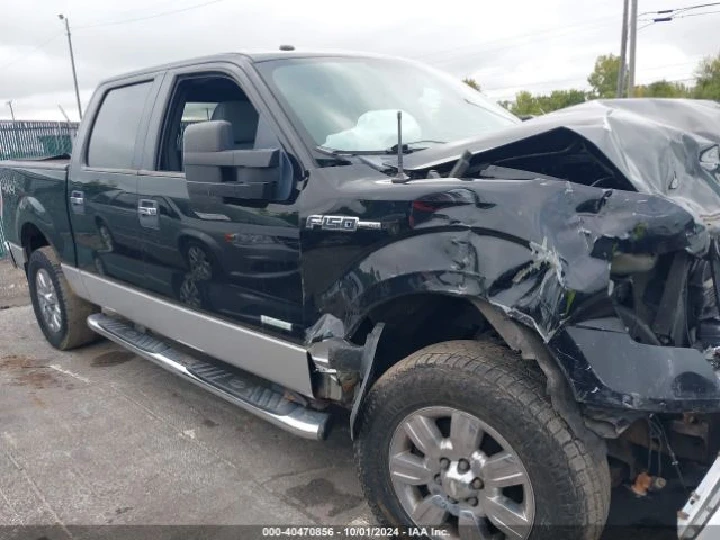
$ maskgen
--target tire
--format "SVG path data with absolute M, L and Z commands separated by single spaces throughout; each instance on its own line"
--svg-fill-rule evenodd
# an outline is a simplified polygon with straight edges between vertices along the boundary
M 48 245 L 33 252 L 30 256 L 28 263 L 28 281 L 30 295 L 37 321 L 47 341 L 55 348 L 59 350 L 69 350 L 97 340 L 99 336 L 90 330 L 86 321 L 89 315 L 99 312 L 99 308 L 77 296 L 72 290 L 62 272 L 59 260 L 53 248 Z M 53 310 L 58 316 L 50 322 L 46 319 L 38 292 L 38 274 L 42 274 L 41 280 L 47 288 L 48 279 L 52 286 L 52 291 L 58 311 Z
M 433 345 L 414 353 L 391 368 L 372 387 L 362 408 L 355 448 L 360 480 L 365 496 L 374 514 L 382 525 L 396 527 L 423 527 L 409 516 L 407 499 L 433 497 L 436 501 L 434 511 L 446 504 L 432 495 L 439 487 L 428 483 L 426 487 L 395 489 L 393 482 L 399 481 L 390 472 L 391 454 L 402 439 L 415 430 L 398 428 L 404 421 L 419 414 L 433 416 L 448 408 L 464 419 L 468 413 L 490 428 L 474 447 L 490 461 L 495 454 L 486 448 L 489 443 L 508 444 L 518 460 L 529 488 L 508 488 L 522 490 L 521 503 L 531 500 L 533 508 L 531 526 L 518 526 L 516 532 L 533 540 L 561 538 L 595 540 L 600 536 L 608 514 L 610 498 L 610 475 L 606 460 L 597 458 L 598 453 L 573 434 L 567 424 L 552 407 L 546 393 L 544 377 L 536 364 L 525 360 L 502 345 L 470 341 L 454 341 Z M 460 458 L 443 473 L 443 464 L 439 465 L 441 474 L 434 470 L 430 472 L 451 506 L 446 507 L 465 517 L 463 524 L 476 523 L 466 518 L 472 504 L 483 509 L 491 507 L 484 494 L 491 494 L 492 486 L 481 486 L 489 490 L 473 498 L 454 500 L 447 493 L 458 495 L 457 485 L 465 489 L 468 484 L 454 484 L 445 489 L 446 475 L 460 470 Z M 426 466 L 437 467 L 435 457 L 447 451 L 445 446 L 427 446 L 441 450 L 419 453 L 423 467 L 419 482 L 425 482 Z M 492 538 L 514 537 L 484 520 L 478 527 L 485 535 L 467 537 Z M 453 415 L 443 429 L 441 420 L 431 418 L 443 439 L 453 441 L 449 427 L 455 421 Z M 450 511 L 443 519 L 451 521 L 452 534 L 441 537 L 447 539 L 459 534 L 458 519 Z M 478 458 L 474 457 L 469 475 L 476 476 Z M 471 487 L 476 488 L 491 478 L 489 474 L 484 480 L 474 479 Z M 412 442 L 405 451 L 417 456 L 419 450 Z M 407 480 L 401 476 L 400 485 Z

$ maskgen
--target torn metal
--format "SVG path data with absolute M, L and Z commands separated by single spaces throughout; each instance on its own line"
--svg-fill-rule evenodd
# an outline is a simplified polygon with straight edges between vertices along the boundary
M 337 235 L 306 237 L 304 250 L 310 254 L 336 253 L 331 268 L 305 267 L 304 278 L 312 304 L 338 321 L 337 337 L 349 338 L 363 321 L 364 314 L 380 303 L 409 293 L 430 292 L 483 299 L 520 323 L 535 329 L 559 364 L 577 400 L 588 405 L 650 411 L 720 411 L 720 385 L 712 364 L 702 352 L 720 345 L 720 333 L 713 267 L 720 276 L 720 253 L 711 247 L 720 225 L 720 105 L 708 102 L 676 100 L 597 101 L 541 117 L 477 140 L 437 146 L 406 156 L 404 167 L 412 180 L 402 185 L 351 177 L 323 194 L 308 214 L 342 215 L 352 200 L 360 219 L 379 222 L 378 231 L 365 233 L 365 245 L 337 251 Z M 461 179 L 448 177 L 462 154 L 468 162 Z M 392 167 L 392 158 L 383 157 L 382 164 Z

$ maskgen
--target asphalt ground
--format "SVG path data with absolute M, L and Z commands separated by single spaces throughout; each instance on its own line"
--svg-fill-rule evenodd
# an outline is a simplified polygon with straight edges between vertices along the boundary
M 61 353 L 48 346 L 36 324 L 23 274 L 0 261 L 0 539 L 104 538 L 115 533 L 117 538 L 188 538 L 199 531 L 204 538 L 263 538 L 261 525 L 275 527 L 333 525 L 340 527 L 374 524 L 357 481 L 346 419 L 338 418 L 326 442 L 305 441 L 286 433 L 105 340 L 77 351 Z M 611 522 L 619 526 L 607 529 L 604 539 L 645 536 L 628 532 L 626 526 L 667 524 L 669 529 L 654 529 L 648 538 L 673 538 L 674 515 L 686 494 L 671 482 L 666 492 L 637 500 L 624 486 L 614 491 Z

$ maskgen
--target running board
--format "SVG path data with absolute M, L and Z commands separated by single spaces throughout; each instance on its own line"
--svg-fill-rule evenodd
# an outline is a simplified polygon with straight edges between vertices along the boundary
M 95 332 L 117 343 L 136 354 L 147 359 L 263 419 L 301 437 L 316 440 L 324 440 L 329 423 L 329 414 L 309 409 L 301 404 L 287 399 L 283 390 L 275 385 L 256 376 L 241 371 L 221 362 L 211 362 L 191 356 L 150 335 L 136 331 L 129 324 L 104 314 L 89 315 L 87 320 L 88 326 Z

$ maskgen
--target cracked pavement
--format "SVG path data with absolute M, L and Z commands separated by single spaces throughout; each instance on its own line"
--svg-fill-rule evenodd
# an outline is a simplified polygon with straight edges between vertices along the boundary
M 0 335 L 5 337 L 0 348 L 0 525 L 53 524 L 274 524 L 300 525 L 364 523 L 368 514 L 355 474 L 349 435 L 346 428 L 338 424 L 324 443 L 299 439 L 225 402 L 109 342 L 104 341 L 70 353 L 55 352 L 42 338 L 30 306 L 9 308 L 0 312 Z
M 300 440 L 105 340 L 68 353 L 54 350 L 43 338 L 30 306 L 23 274 L 0 262 L 0 540 L 86 538 L 96 540 L 98 528 L 78 532 L 76 526 L 101 525 L 365 525 L 374 523 L 357 481 L 346 419 L 337 419 L 326 442 Z M 652 531 L 652 538 L 675 539 L 673 516 L 686 497 L 676 486 L 668 497 L 636 499 L 623 487 L 614 492 L 610 521 L 618 525 L 667 523 L 668 529 Z M 52 525 L 53 535 L 24 528 L 24 533 L 7 536 L 13 526 Z M 115 538 L 139 540 L 141 531 L 119 529 Z M 189 538 L 187 531 L 167 530 L 168 538 Z M 150 528 L 147 538 L 160 539 L 159 530 Z M 237 530 L 230 529 L 228 538 L 237 538 Z M 607 530 L 604 538 L 612 538 L 615 531 Z

